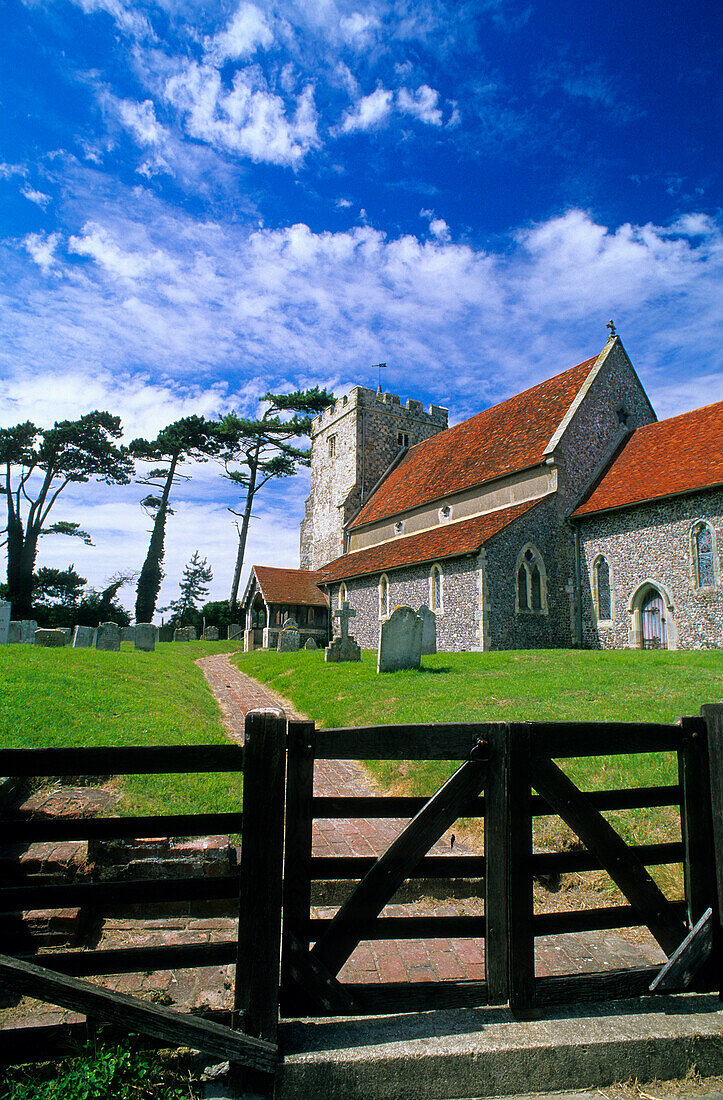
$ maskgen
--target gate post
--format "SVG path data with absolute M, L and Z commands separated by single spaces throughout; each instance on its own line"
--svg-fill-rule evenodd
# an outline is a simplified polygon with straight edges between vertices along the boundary
M 309 946 L 308 926 L 311 900 L 312 807 L 316 736 L 314 722 L 290 721 L 288 727 L 288 747 L 286 803 L 286 850 L 283 892 L 283 924 L 281 974 L 282 1015 L 303 1015 L 306 1007 L 302 994 L 292 975 L 295 940 L 307 951 Z
M 717 966 L 717 980 L 720 995 L 723 999 L 723 806 L 723 704 L 705 704 L 701 709 L 701 714 L 706 723 L 707 733 L 708 760 L 710 775 L 710 801 L 712 816 L 713 844 L 715 863 L 717 906 L 713 905 L 714 915 L 713 956 Z
M 489 1004 L 506 1004 L 509 1000 L 509 945 L 508 936 L 509 914 L 508 870 L 510 859 L 510 832 L 511 810 L 509 786 L 509 756 L 508 749 L 509 727 L 499 722 L 489 732 L 489 747 L 488 776 L 485 791 L 484 843 L 485 861 L 485 971 Z
M 243 822 L 240 874 L 239 921 L 234 1008 L 234 1024 L 243 1016 L 242 1028 L 245 1034 L 272 1042 L 277 1042 L 284 827 L 284 797 L 286 750 L 286 719 L 283 710 L 259 710 L 248 713 L 245 721 Z M 258 1078 L 254 1071 L 243 1070 L 244 1082 L 251 1074 Z M 268 1079 L 255 1086 L 259 1090 L 269 1085 Z

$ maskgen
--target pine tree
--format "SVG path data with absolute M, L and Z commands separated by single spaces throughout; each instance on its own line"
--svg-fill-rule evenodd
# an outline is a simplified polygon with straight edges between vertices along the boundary
M 205 557 L 201 562 L 200 553 L 197 549 L 185 567 L 179 587 L 180 593 L 179 599 L 170 603 L 174 621 L 180 626 L 190 611 L 196 611 L 197 602 L 208 593 L 208 587 L 213 577 L 212 571 Z

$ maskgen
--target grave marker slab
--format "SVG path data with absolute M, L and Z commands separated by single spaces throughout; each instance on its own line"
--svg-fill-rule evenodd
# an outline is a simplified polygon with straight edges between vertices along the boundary
M 377 673 L 397 671 L 404 669 L 418 669 L 421 663 L 422 633 L 423 621 L 410 606 L 396 607 L 390 617 L 382 623 L 379 643 Z
M 40 628 L 35 631 L 34 640 L 34 645 L 44 647 L 64 647 L 66 644 L 66 635 L 64 629 L 54 629 Z
M 133 642 L 135 639 L 135 626 L 125 626 L 121 628 L 121 642 Z
M 204 632 L 203 637 L 204 641 L 219 641 L 219 632 L 217 627 L 213 626 L 208 626 Z
M 11 608 L 11 603 L 0 599 L 0 645 L 8 644 L 8 638 L 10 622 Z
M 244 638 L 244 629 L 242 625 L 238 624 L 229 624 L 227 635 L 228 640 L 240 640 Z
M 304 646 L 304 650 L 317 650 L 318 647 L 314 639 L 310 637 L 307 640 Z
M 334 617 L 339 619 L 340 623 L 341 636 L 334 639 L 325 652 L 325 662 L 336 663 L 361 660 L 361 650 L 355 639 L 348 634 L 349 624 L 349 619 L 356 616 L 356 611 L 350 608 L 348 601 L 343 601 L 342 608 L 334 612 Z
M 12 620 L 9 622 L 8 633 L 8 644 L 19 644 L 21 640 L 21 622 L 16 620 Z
M 278 636 L 277 649 L 278 652 L 297 652 L 300 647 L 300 634 L 295 618 L 288 618 Z
M 106 651 L 116 651 L 120 650 L 120 639 L 121 633 L 119 625 L 112 622 L 100 623 L 97 629 L 96 644 L 96 649 Z
M 21 644 L 34 644 L 34 638 L 35 632 L 38 628 L 38 624 L 37 621 L 31 620 L 21 620 L 21 635 L 20 640 Z
M 136 649 L 152 653 L 155 649 L 156 637 L 156 627 L 151 623 L 138 623 L 135 628 L 134 637 L 134 645 Z
M 419 609 L 418 614 L 422 621 L 422 646 L 421 651 L 422 655 L 432 654 L 436 654 L 437 650 L 436 641 L 436 616 L 424 603 Z
M 88 626 L 77 625 L 73 633 L 72 647 L 77 648 L 82 648 L 93 647 L 95 644 L 95 628 Z

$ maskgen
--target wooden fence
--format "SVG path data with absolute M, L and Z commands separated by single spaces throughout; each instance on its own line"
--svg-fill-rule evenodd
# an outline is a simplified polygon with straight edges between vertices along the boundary
M 309 722 L 287 722 L 280 711 L 254 712 L 246 717 L 246 745 L 142 748 L 0 750 L 0 774 L 23 777 L 235 771 L 244 772 L 244 813 L 88 819 L 28 820 L 0 818 L 0 845 L 46 840 L 192 836 L 229 831 L 242 833 L 240 872 L 220 877 L 43 885 L 0 885 L 0 912 L 79 906 L 103 907 L 177 900 L 239 899 L 239 939 L 213 944 L 92 951 L 55 951 L 27 958 L 0 957 L 0 977 L 11 988 L 125 1027 L 222 1056 L 244 1067 L 250 1086 L 268 1090 L 278 1058 L 278 1015 L 359 1014 L 507 1002 L 520 1014 L 546 1004 L 640 994 L 650 987 L 655 968 L 546 978 L 534 976 L 535 937 L 639 925 L 647 926 L 669 957 L 708 908 L 712 910 L 712 949 L 698 980 L 705 988 L 720 988 L 723 896 L 723 705 L 673 724 L 603 723 L 510 723 L 388 726 L 318 730 Z M 364 985 L 339 982 L 337 974 L 360 940 L 450 937 L 485 938 L 486 980 Z M 233 1027 L 197 1019 L 80 981 L 85 976 L 231 963 L 237 963 Z M 407 797 L 314 797 L 313 780 L 316 759 L 462 760 L 455 774 L 431 799 Z M 677 753 L 679 782 L 665 787 L 580 792 L 554 761 L 572 757 L 662 752 Z M 476 878 L 484 892 L 484 915 L 392 918 L 379 915 L 405 879 Z M 627 899 L 626 905 L 551 914 L 533 913 L 533 879 L 537 876 L 605 868 Z M 409 824 L 380 857 L 313 857 L 311 844 L 314 818 L 408 818 Z M 626 845 L 602 815 L 605 811 L 662 806 L 679 807 L 682 841 L 654 845 Z M 426 853 L 458 817 L 484 818 L 485 855 L 433 856 Z M 583 841 L 584 851 L 533 853 L 532 819 L 557 813 Z M 323 921 L 310 916 L 313 881 L 349 879 L 352 892 L 333 918 Z M 648 874 L 647 866 L 683 863 L 685 901 L 669 903 Z

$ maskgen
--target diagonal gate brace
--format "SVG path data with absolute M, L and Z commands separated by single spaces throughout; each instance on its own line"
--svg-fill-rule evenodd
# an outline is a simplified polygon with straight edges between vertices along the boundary
M 486 744 L 478 741 L 469 758 L 425 805 L 366 874 L 332 920 L 310 953 L 330 974 L 337 974 L 381 911 L 406 879 L 410 876 L 421 859 L 443 834 L 465 811 L 482 790 L 487 778 Z
M 257 1039 L 216 1023 L 185 1015 L 179 1012 L 54 972 L 48 969 L 0 954 L 0 976 L 7 987 L 38 999 L 84 1013 L 131 1031 L 135 1031 L 168 1041 L 174 1046 L 186 1046 L 270 1074 L 275 1072 L 278 1061 L 278 1049 L 276 1045 Z
M 712 953 L 713 933 L 713 919 L 712 908 L 709 907 L 658 974 L 649 987 L 651 993 L 658 993 L 680 991 L 687 989 L 698 972 L 707 961 Z
M 638 913 L 666 954 L 670 956 L 687 934 L 686 926 L 671 910 L 670 904 L 653 880 L 644 865 L 604 817 L 550 758 L 536 756 L 531 765 L 532 785 L 549 805 L 573 830 L 598 860 Z

